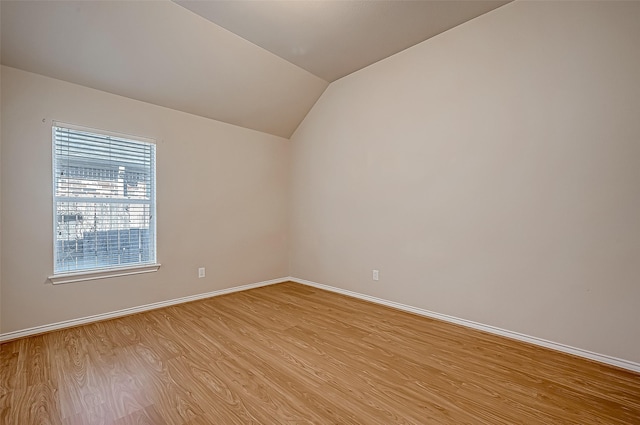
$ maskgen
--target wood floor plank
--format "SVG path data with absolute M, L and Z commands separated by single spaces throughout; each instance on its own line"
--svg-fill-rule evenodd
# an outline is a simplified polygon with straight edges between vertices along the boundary
M 558 352 L 289 282 L 8 342 L 0 345 L 0 425 L 192 425 L 215 424 L 489 424 L 640 424 L 640 375 Z

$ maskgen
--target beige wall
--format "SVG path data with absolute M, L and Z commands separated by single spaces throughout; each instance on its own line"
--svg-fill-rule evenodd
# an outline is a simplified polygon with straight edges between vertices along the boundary
M 2 152 L 2 107 L 0 101 L 0 333 L 2 330 L 2 242 L 2 192 Z M 0 100 L 2 97 L 2 92 L 1 88 L 2 84 L 2 68 L 0 65 Z M 0 35 L 0 47 L 1 45 L 1 37 Z M 1 47 L 0 49 L 0 58 L 1 56 Z
M 514 2 L 331 84 L 292 138 L 291 275 L 633 361 L 640 362 L 640 128 L 640 2 Z M 380 269 L 380 282 L 372 282 L 371 269 Z
M 288 276 L 288 259 L 286 211 L 288 203 L 289 140 L 152 105 L 6 67 L 2 71 L 2 284 L 2 333 L 174 298 Z M 157 139 L 158 260 L 163 265 L 157 273 L 52 286 L 46 279 L 52 272 L 51 119 L 64 122 Z M 198 266 L 206 267 L 207 278 L 197 279 Z

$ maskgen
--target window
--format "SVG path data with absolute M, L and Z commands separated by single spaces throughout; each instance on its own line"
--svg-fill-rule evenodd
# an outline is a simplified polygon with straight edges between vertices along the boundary
M 156 265 L 155 168 L 155 143 L 150 140 L 112 134 L 54 122 L 53 128 L 54 240 L 54 275 L 50 279 L 57 284 L 56 277 L 78 273 L 99 272 L 94 278 L 112 276 L 99 273 L 116 269 L 122 273 L 123 269 L 130 271 L 142 266 Z

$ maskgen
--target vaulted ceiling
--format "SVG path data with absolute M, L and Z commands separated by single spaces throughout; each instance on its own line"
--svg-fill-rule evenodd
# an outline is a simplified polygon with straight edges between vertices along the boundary
M 448 0 L 440 1 L 180 1 L 164 1 L 1 1 L 1 56 L 2 64 L 143 101 L 284 137 L 291 135 L 330 82 L 351 73 L 502 5 L 508 1 L 487 0 L 467 1 Z

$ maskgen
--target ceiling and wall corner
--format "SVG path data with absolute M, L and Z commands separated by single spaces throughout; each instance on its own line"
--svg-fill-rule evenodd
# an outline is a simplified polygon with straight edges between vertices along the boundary
M 463 23 L 509 2 L 492 0 L 456 1 L 334 1 L 318 0 L 296 1 L 211 1 L 173 0 L 190 10 L 327 81 L 331 82 Z
M 163 1 L 88 1 L 0 1 L 2 10 L 2 64 L 103 91 L 283 137 L 289 138 L 329 84 L 334 80 L 507 3 L 502 0 L 462 1 L 201 1 Z
M 18 2 L 2 2 L 2 64 L 134 99 L 288 138 L 327 86 L 327 82 L 267 51 L 169 1 L 140 2 L 136 1 L 122 2 L 22 1 Z

